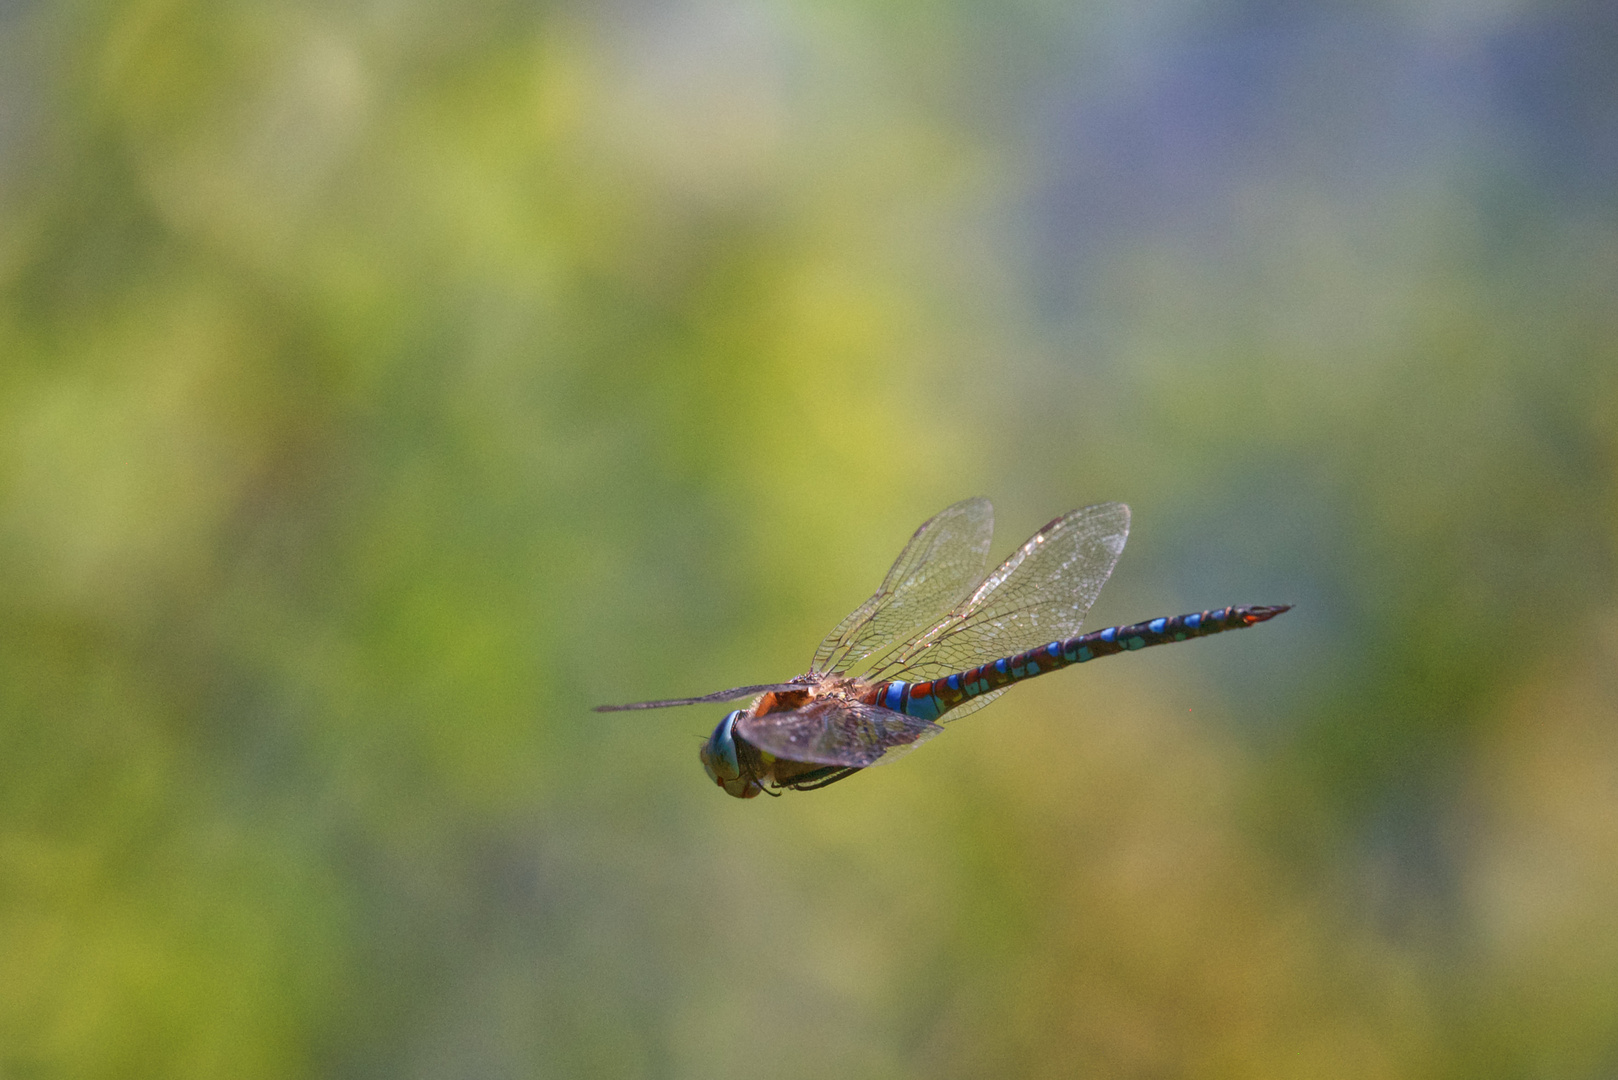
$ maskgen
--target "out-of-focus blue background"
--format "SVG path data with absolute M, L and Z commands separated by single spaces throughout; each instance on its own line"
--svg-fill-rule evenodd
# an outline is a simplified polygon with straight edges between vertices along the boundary
M 1196 4 L 657 2 L 71 0 L 0 8 L 0 1077 L 1612 1077 L 1618 1070 L 1618 11 L 1612 3 Z M 1115 498 L 1134 507 L 1134 536 L 1090 626 L 1241 602 L 1298 605 L 1264 628 L 1061 673 L 1021 689 L 902 763 L 813 795 L 735 802 L 703 779 L 695 750 L 724 708 L 597 716 L 589 706 L 792 676 L 931 512 L 977 492 L 998 503 L 997 557 L 1062 509 Z

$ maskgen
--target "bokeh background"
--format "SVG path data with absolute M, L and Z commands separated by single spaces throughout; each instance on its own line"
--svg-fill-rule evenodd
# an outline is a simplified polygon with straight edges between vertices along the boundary
M 1288 4 L 639 0 L 552 4 L 486 0 L 23 0 L 0 9 L 0 1077 L 1615 1077 L 1618 1063 L 1618 6 L 1603 0 Z M 706 783 L 695 750 L 723 709 L 597 716 L 588 707 L 791 676 L 932 511 L 980 492 L 998 503 L 997 558 L 1062 509 L 1115 498 L 1134 507 L 1134 537 L 1089 626 L 1242 602 L 1298 605 L 1264 628 L 1088 666 L 1028 685 L 902 763 L 815 794 L 737 802 Z

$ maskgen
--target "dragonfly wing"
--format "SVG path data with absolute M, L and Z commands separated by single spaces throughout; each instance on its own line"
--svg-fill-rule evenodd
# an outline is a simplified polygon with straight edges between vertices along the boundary
M 936 722 L 947 724 L 960 719 L 985 707 L 1007 691 L 1011 687 L 1007 686 L 991 691 L 969 699 L 960 705 L 953 707 Z
M 795 761 L 862 768 L 891 761 L 943 730 L 937 724 L 877 706 L 841 700 L 821 699 L 795 710 L 742 718 L 736 722 L 736 731 L 744 740 L 777 757 Z
M 816 673 L 847 672 L 863 661 L 921 633 L 966 599 L 983 579 L 993 527 L 992 503 L 980 497 L 953 504 L 920 526 L 889 571 L 877 592 L 848 616 L 822 641 L 809 670 Z
M 607 712 L 674 707 L 708 703 L 729 701 L 771 691 L 781 692 L 802 690 L 804 685 L 793 683 L 779 683 L 739 687 L 697 697 L 651 701 L 617 705 L 602 705 L 594 707 L 593 712 Z
M 1087 613 L 1116 564 L 1127 539 L 1130 517 L 1127 505 L 1108 503 L 1071 511 L 1044 526 L 980 584 L 958 609 L 903 647 L 870 675 L 875 678 L 915 677 L 928 678 L 965 670 L 981 663 L 1076 635 Z

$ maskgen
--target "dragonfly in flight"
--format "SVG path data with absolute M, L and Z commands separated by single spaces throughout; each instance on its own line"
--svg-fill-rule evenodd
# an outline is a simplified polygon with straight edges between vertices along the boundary
M 876 592 L 823 639 L 807 672 L 784 682 L 740 687 L 696 697 L 597 707 L 597 712 L 661 708 L 755 698 L 748 707 L 727 713 L 699 752 L 709 779 L 737 798 L 825 787 L 870 766 L 888 763 L 942 731 L 942 725 L 979 709 L 1018 682 L 1099 657 L 1249 627 L 1288 611 L 1291 606 L 1234 606 L 1079 633 L 1081 624 L 1124 549 L 1130 522 L 1128 506 L 1106 503 L 1071 511 L 1045 525 L 992 572 L 985 573 L 993 524 L 992 504 L 985 498 L 971 498 L 948 507 L 918 528 Z

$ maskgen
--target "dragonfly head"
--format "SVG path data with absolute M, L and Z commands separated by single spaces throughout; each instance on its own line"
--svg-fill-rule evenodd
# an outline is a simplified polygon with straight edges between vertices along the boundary
M 733 732 L 734 723 L 744 714 L 741 709 L 728 714 L 721 720 L 698 754 L 708 776 L 729 794 L 741 798 L 755 797 L 761 790 L 755 778 L 743 776 Z

